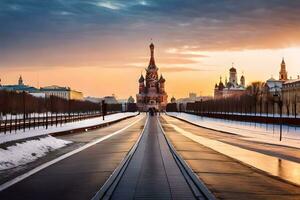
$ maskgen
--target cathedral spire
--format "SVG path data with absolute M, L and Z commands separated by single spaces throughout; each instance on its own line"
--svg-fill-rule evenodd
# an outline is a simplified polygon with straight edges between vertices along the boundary
M 148 69 L 149 68 L 156 68 L 154 57 L 154 45 L 152 42 L 149 47 L 150 47 L 150 51 L 151 55 L 149 65 Z
M 286 69 L 286 65 L 283 57 L 282 59 L 282 63 L 281 61 L 279 76 L 279 80 L 285 81 L 289 78 L 286 77 L 288 77 Z

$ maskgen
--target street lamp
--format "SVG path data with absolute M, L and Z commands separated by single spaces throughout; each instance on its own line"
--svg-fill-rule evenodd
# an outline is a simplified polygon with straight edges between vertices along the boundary
M 282 108 L 283 104 L 281 96 L 277 89 L 277 87 L 275 87 L 275 93 L 273 94 L 274 100 L 274 102 L 277 102 L 279 106 L 280 112 L 280 137 L 279 139 L 281 142 L 282 138 Z

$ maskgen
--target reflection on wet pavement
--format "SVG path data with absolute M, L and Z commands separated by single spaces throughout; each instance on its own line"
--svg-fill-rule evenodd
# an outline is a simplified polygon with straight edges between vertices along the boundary
M 228 156 L 240 161 L 248 165 L 249 165 L 273 175 L 298 185 L 300 185 L 300 164 L 292 161 L 281 159 L 260 153 L 248 150 L 228 144 L 218 141 L 199 136 L 192 133 L 184 130 L 173 124 L 168 124 L 168 126 L 172 127 L 178 132 L 196 142 L 203 145 L 208 147 L 216 151 Z

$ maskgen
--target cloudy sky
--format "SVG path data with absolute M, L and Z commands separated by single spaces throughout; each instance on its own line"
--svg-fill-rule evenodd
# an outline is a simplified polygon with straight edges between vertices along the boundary
M 137 80 L 149 61 L 149 45 L 151 38 L 155 45 L 156 63 L 167 80 L 166 85 L 169 96 L 181 97 L 187 96 L 189 91 L 204 95 L 212 95 L 214 83 L 218 81 L 221 74 L 225 78 L 233 62 L 239 75 L 244 74 L 248 83 L 257 80 L 265 80 L 273 75 L 277 79 L 281 58 L 285 58 L 289 75 L 295 78 L 300 72 L 299 68 L 300 62 L 300 1 L 288 0 L 225 0 L 190 0 L 186 1 L 178 0 L 99 0 L 0 0 L 0 77 L 3 84 L 14 84 L 21 73 L 26 83 L 35 86 L 55 85 L 70 86 L 75 89 L 83 91 L 85 95 L 100 96 L 114 94 L 121 98 L 126 98 L 130 95 L 135 95 L 137 91 Z

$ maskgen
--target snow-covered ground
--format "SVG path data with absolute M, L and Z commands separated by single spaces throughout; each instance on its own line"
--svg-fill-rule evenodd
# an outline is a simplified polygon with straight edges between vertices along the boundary
M 5 149 L 0 148 L 0 170 L 3 170 L 12 168 L 17 166 L 26 164 L 35 160 L 45 155 L 49 152 L 63 147 L 72 142 L 60 139 L 51 136 L 47 136 L 42 138 L 27 141 L 22 143 L 18 143 L 14 145 L 10 146 Z
M 272 124 L 268 124 L 248 122 L 243 122 L 231 120 L 227 120 L 214 118 L 202 117 L 190 114 L 184 113 L 171 113 L 170 111 L 169 115 L 178 117 L 185 120 L 197 125 L 208 128 L 221 131 L 228 132 L 244 136 L 248 140 L 256 141 L 265 143 L 276 144 L 300 148 L 300 127 L 283 125 L 282 128 L 282 141 L 279 141 L 280 125 Z
M 102 119 L 102 117 L 93 118 L 79 121 L 62 124 L 62 126 L 58 125 L 57 127 L 55 126 L 49 126 L 47 130 L 45 127 L 41 127 L 34 129 L 27 129 L 24 133 L 23 130 L 19 130 L 16 132 L 9 133 L 3 134 L 5 133 L 0 133 L 0 144 L 3 143 L 16 140 L 32 137 L 38 136 L 45 135 L 52 133 L 64 131 L 68 131 L 73 129 L 82 128 L 98 125 L 105 123 L 114 121 L 131 116 L 133 116 L 137 114 L 136 112 L 129 112 L 125 113 L 118 113 L 105 116 L 105 120 Z
M 12 114 L 1 115 L 1 112 L 0 114 L 0 121 L 1 119 L 3 120 L 8 119 L 8 120 L 12 119 L 15 120 L 16 118 L 19 119 L 23 119 L 24 115 L 23 114 L 19 114 L 11 115 Z M 46 117 L 46 113 L 28 113 L 27 116 L 28 118 L 39 117 Z M 67 116 L 70 114 L 68 113 L 57 113 L 59 117 L 60 116 Z M 53 116 L 54 116 L 57 114 L 55 113 L 48 112 L 48 117 Z M 100 112 L 96 113 L 99 114 L 99 113 Z

